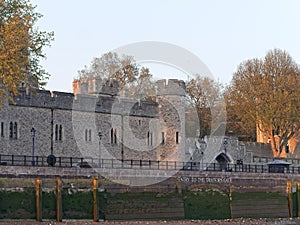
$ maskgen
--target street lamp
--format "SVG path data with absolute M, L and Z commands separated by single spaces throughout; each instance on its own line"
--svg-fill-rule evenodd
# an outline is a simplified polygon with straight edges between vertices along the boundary
M 34 153 L 35 148 L 34 150 L 35 147 L 34 145 L 35 139 L 35 133 L 36 131 L 34 127 L 33 126 L 31 130 L 32 140 L 32 166 L 35 166 Z
M 103 135 L 102 132 L 99 131 L 98 133 L 99 141 L 99 167 L 100 169 L 102 165 L 101 164 L 101 139 Z
M 199 140 L 201 141 L 198 141 L 199 145 L 199 148 L 201 152 L 201 158 L 202 164 L 201 162 L 202 166 L 202 172 L 204 169 L 204 165 L 203 161 L 204 155 L 204 151 L 207 147 L 207 143 L 203 140 Z
M 224 165 L 224 169 L 227 170 L 227 148 L 228 142 L 226 137 L 225 136 L 223 144 L 224 146 L 225 160 Z

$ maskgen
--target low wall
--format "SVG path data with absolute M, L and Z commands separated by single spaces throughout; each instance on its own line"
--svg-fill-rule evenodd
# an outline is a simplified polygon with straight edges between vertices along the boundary
M 100 219 L 113 220 L 147 219 L 224 219 L 244 217 L 287 217 L 298 216 L 300 175 L 294 174 L 244 173 L 222 172 L 180 171 L 172 175 L 172 171 L 152 170 L 140 170 L 124 169 L 120 170 L 102 169 L 96 171 L 90 168 L 18 167 L 0 166 L 0 183 L 0 219 L 37 219 L 36 204 L 36 180 L 41 178 L 42 207 L 42 219 L 55 219 L 57 214 L 57 193 L 56 178 L 62 179 L 62 219 L 92 219 L 95 213 L 94 208 L 95 204 Z M 146 180 L 151 178 L 160 181 L 146 186 L 138 186 L 126 185 L 121 183 L 129 184 L 135 180 Z M 97 183 L 97 199 L 95 203 L 95 192 L 93 192 L 93 181 L 96 177 Z M 106 179 L 110 174 L 114 174 L 114 180 Z

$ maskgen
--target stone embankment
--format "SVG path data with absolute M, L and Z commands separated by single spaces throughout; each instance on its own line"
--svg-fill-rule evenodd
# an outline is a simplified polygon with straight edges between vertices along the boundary
M 108 225 L 242 225 L 295 225 L 300 224 L 300 219 L 285 219 L 246 219 L 224 220 L 207 220 L 203 221 L 199 220 L 193 220 L 171 221 L 109 221 L 101 222 L 81 221 L 77 221 L 55 222 L 50 221 L 46 222 L 39 222 L 29 221 L 21 222 L 23 221 L 4 222 L 0 222 L 0 225 L 99 225 L 103 224 Z

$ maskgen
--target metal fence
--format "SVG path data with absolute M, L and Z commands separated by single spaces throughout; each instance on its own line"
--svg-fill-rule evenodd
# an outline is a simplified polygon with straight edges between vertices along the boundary
M 299 164 L 300 166 L 300 158 L 279 158 L 269 157 L 257 156 L 253 156 L 253 163 L 268 163 L 273 161 L 277 159 L 283 160 L 287 162 L 293 164 L 297 164 L 295 165 Z
M 148 160 L 129 160 L 107 159 L 90 158 L 68 157 L 56 157 L 55 160 L 54 167 L 65 167 L 88 168 L 95 168 L 130 169 L 140 169 L 163 170 L 174 170 L 197 171 L 209 171 L 232 172 L 266 173 L 274 172 L 269 169 L 268 163 L 244 164 L 241 163 L 237 164 L 203 163 L 197 162 L 160 161 Z M 32 156 L 22 155 L 0 155 L 0 166 L 42 166 L 46 167 L 50 166 L 49 163 L 49 157 L 43 156 L 35 156 L 33 159 Z M 300 174 L 300 166 L 290 166 L 279 171 L 282 173 Z

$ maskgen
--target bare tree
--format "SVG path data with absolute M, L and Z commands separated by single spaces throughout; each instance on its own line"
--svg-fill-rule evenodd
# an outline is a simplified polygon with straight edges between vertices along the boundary
M 289 141 L 299 129 L 300 90 L 299 88 L 300 80 L 300 72 L 299 67 L 288 53 L 279 49 L 275 49 L 268 52 L 264 59 L 254 59 L 248 60 L 240 64 L 237 70 L 234 74 L 231 84 L 228 88 L 226 96 L 228 105 L 233 108 L 237 119 L 247 127 L 252 127 L 254 123 L 258 130 L 264 133 L 270 141 L 274 156 L 279 156 Z
M 211 133 L 211 128 L 212 118 L 211 109 L 216 106 L 217 101 L 220 99 L 221 93 L 221 85 L 212 79 L 198 75 L 196 77 L 187 82 L 187 91 L 190 101 L 192 105 L 196 110 L 198 116 L 199 126 L 199 137 L 203 137 Z
M 94 58 L 89 67 L 85 66 L 85 68 L 79 71 L 78 70 L 79 78 L 100 78 L 107 81 L 110 80 L 117 80 L 122 91 L 123 89 L 126 96 L 131 97 L 143 99 L 150 99 L 153 95 L 155 91 L 154 84 L 152 80 L 152 76 L 148 68 L 143 67 L 141 68 L 137 64 L 132 56 L 125 55 L 121 56 L 114 52 L 109 52 L 104 54 L 99 58 Z

